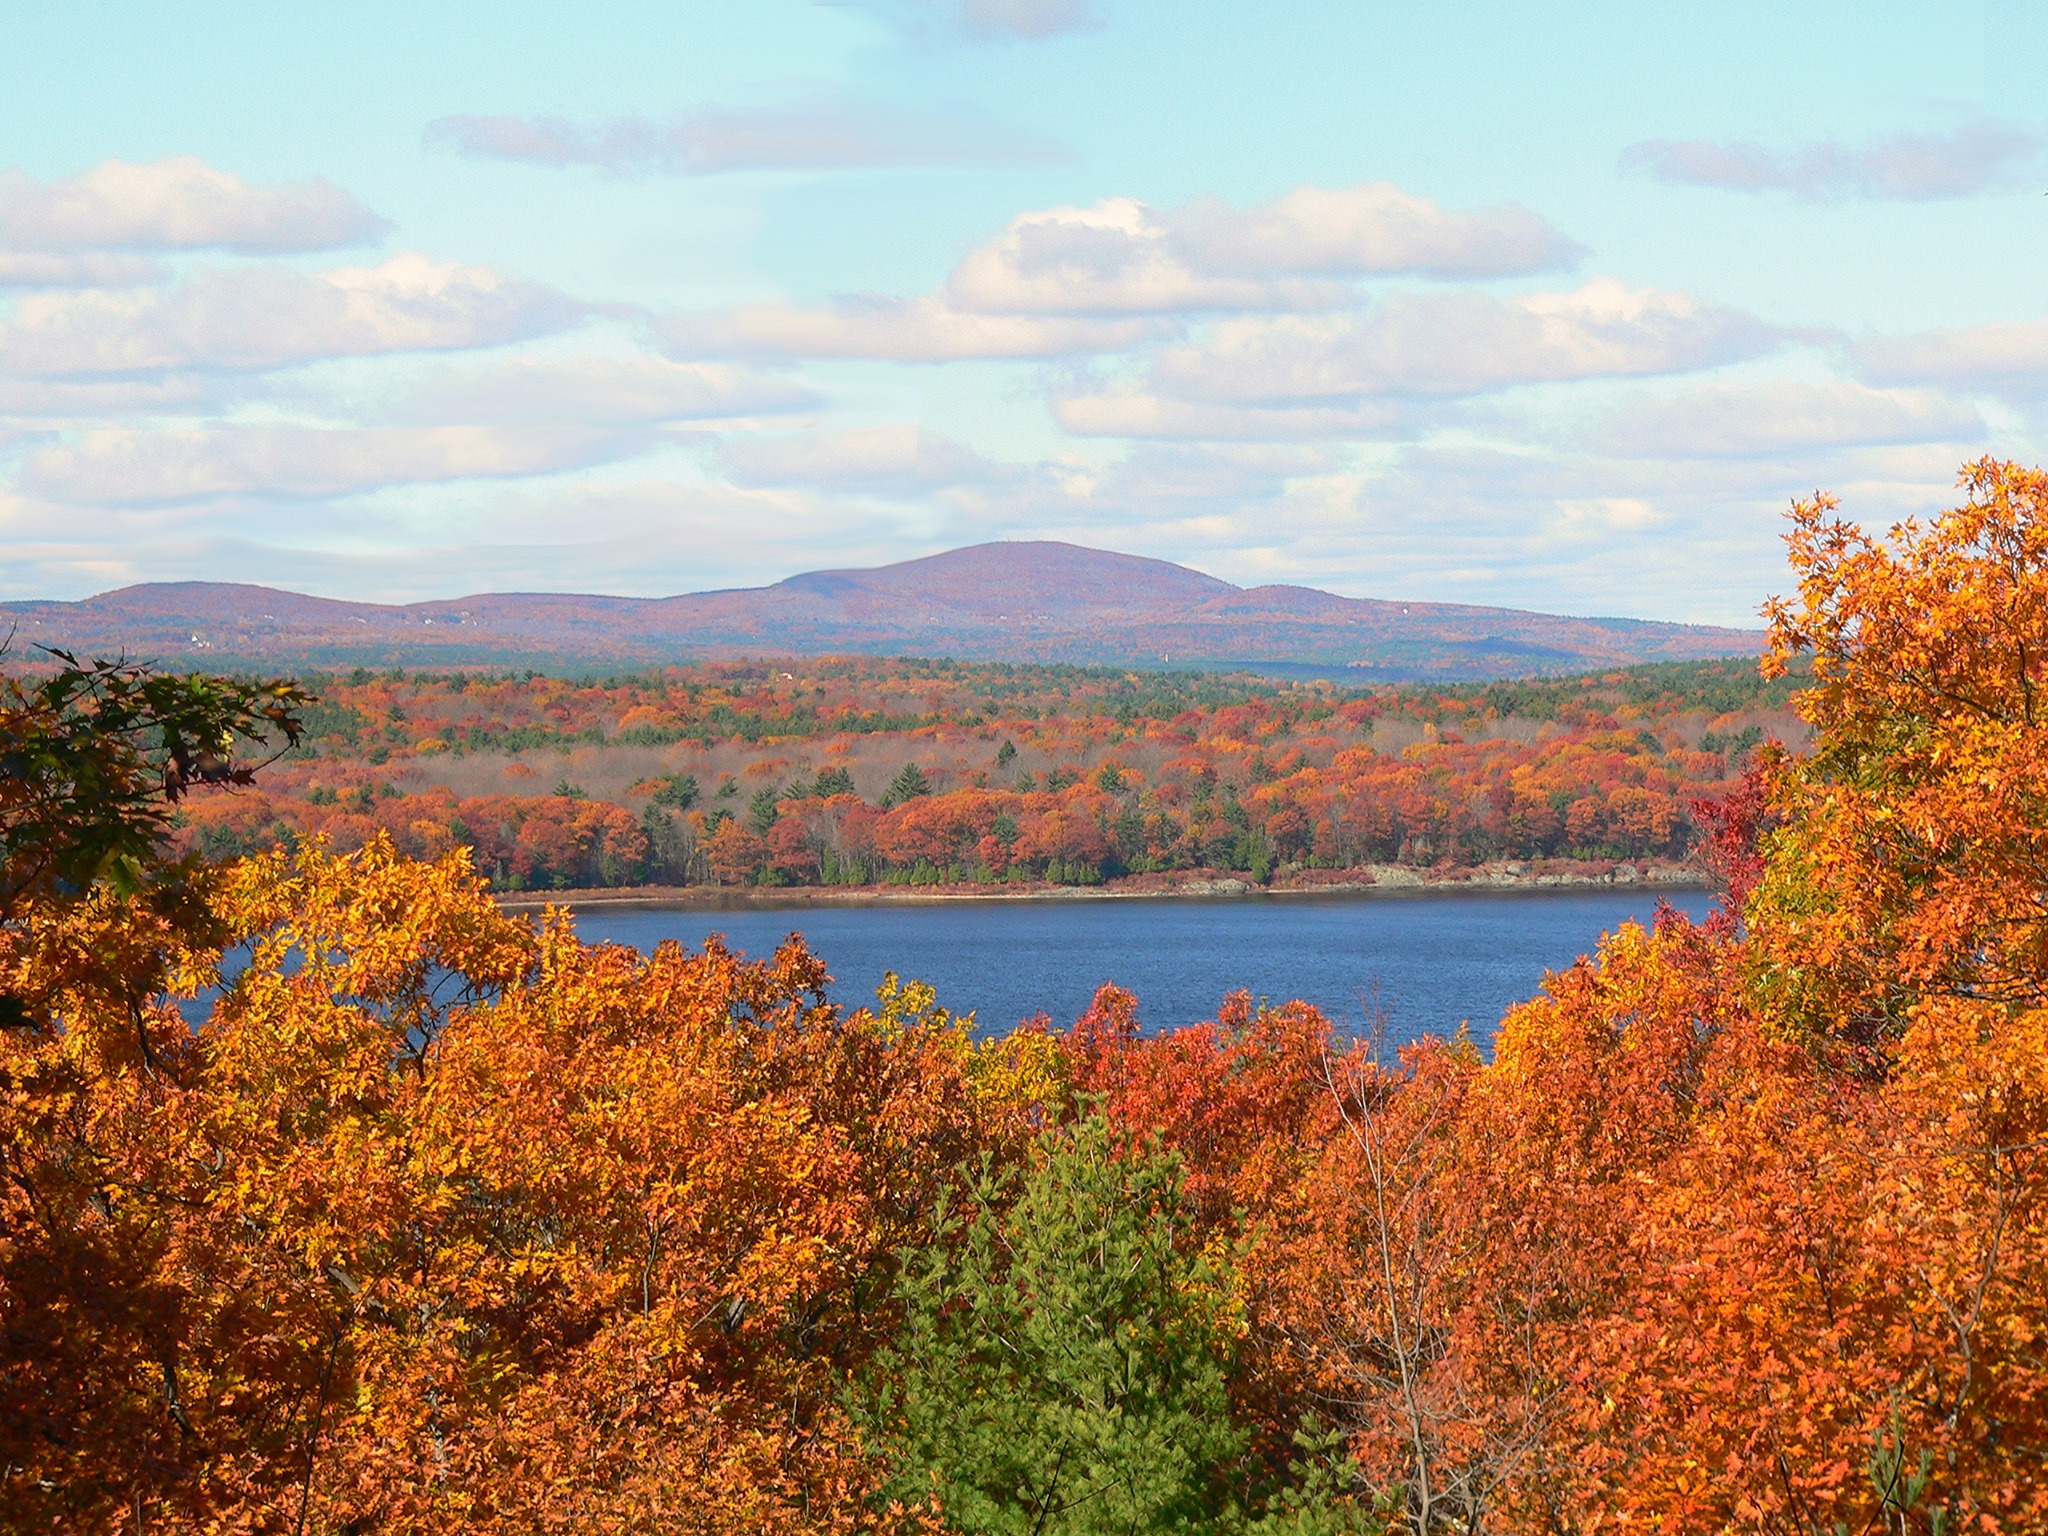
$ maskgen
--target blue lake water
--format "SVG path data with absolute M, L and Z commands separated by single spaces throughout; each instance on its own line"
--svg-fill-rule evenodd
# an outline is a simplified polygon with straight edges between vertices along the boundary
M 1342 1025 L 1360 1026 L 1377 1000 L 1392 1041 L 1455 1030 L 1463 1020 L 1485 1041 L 1506 1007 L 1537 992 L 1545 970 L 1568 966 L 1626 919 L 1649 923 L 1661 898 L 1698 919 L 1712 907 L 1705 892 L 1631 890 L 1589 892 L 1460 892 L 1439 894 L 1184 900 L 967 901 L 713 911 L 657 908 L 588 908 L 576 915 L 578 936 L 587 942 L 618 941 L 647 951 L 666 938 L 694 948 L 715 932 L 749 955 L 766 956 L 793 931 L 800 931 L 833 972 L 832 998 L 850 1007 L 868 1001 L 887 970 L 932 984 L 943 1006 L 975 1014 L 980 1028 L 1001 1030 L 1044 1010 L 1057 1025 L 1073 1021 L 1102 982 L 1113 981 L 1137 994 L 1141 1022 L 1148 1031 L 1212 1018 L 1222 997 L 1239 988 L 1272 1002 L 1305 998 Z

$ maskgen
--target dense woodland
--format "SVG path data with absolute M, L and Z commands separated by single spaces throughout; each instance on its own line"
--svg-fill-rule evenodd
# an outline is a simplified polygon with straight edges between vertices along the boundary
M 385 836 L 212 863 L 166 844 L 170 822 L 292 745 L 296 716 L 323 717 L 294 687 L 79 666 L 3 686 L 0 749 L 0 1527 L 10 1531 L 1268 1533 L 2039 1532 L 2048 1519 L 2048 947 L 2048 477 L 1986 461 L 1956 512 L 1873 543 L 1820 500 L 1794 510 L 1792 594 L 1774 610 L 1768 672 L 1806 660 L 1804 751 L 1767 750 L 1701 820 L 1727 896 L 1713 921 L 1624 928 L 1502 1020 L 1489 1060 L 1467 1040 L 1429 1040 L 1390 1057 L 1302 1007 L 1223 999 L 1212 1022 L 1148 1034 L 1141 1000 L 1105 988 L 1085 1017 L 980 1039 L 914 983 L 835 1001 L 816 958 L 581 946 L 565 921 L 505 915 L 460 846 L 416 860 Z M 1271 719 L 1285 696 L 1200 703 L 1205 719 Z
M 415 858 L 471 846 L 479 869 L 499 891 L 642 885 L 1077 885 L 1216 874 L 1306 884 L 1381 864 L 1452 870 L 1501 861 L 1679 861 L 1697 840 L 1691 801 L 1724 794 L 1765 737 L 1804 738 L 1787 679 L 1763 679 L 1752 662 L 1673 663 L 1563 680 L 1454 688 L 1352 690 L 1239 676 L 863 659 L 698 667 L 592 683 L 537 676 L 354 674 L 305 680 L 317 697 L 302 745 L 251 793 L 192 801 L 182 814 L 181 844 L 219 858 L 325 837 L 331 849 L 351 852 L 381 834 Z

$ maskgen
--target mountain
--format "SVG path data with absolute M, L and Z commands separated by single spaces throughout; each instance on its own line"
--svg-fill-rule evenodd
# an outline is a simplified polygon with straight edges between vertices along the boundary
M 356 603 L 234 583 L 160 583 L 131 586 L 80 601 L 0 603 L 0 623 L 15 630 L 16 643 L 211 665 L 527 665 L 581 669 L 682 660 L 855 653 L 1150 666 L 1250 667 L 1376 680 L 1486 678 L 1756 653 L 1758 632 L 1623 619 L 1572 618 L 1497 608 L 1360 599 L 1289 585 L 1243 588 L 1176 564 L 1053 542 L 988 543 L 878 568 L 810 572 L 768 586 L 655 598 L 513 593 L 401 605 Z

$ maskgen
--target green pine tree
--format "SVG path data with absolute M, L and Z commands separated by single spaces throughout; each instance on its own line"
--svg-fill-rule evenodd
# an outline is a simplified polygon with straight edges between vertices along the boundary
M 930 793 L 932 787 L 928 778 L 916 763 L 908 763 L 895 777 L 887 787 L 880 803 L 886 809 Z
M 970 1217 L 947 1216 L 936 1244 L 909 1257 L 898 1288 L 906 1316 L 899 1342 L 877 1362 L 863 1416 L 871 1436 L 894 1451 L 900 1469 L 891 1492 L 910 1502 L 936 1487 L 950 1525 L 969 1536 L 1092 1536 L 1097 1533 L 1209 1532 L 1235 1520 L 1228 1488 L 1247 1441 L 1229 1413 L 1225 1384 L 1229 1284 L 1214 1266 L 1175 1248 L 1184 1231 L 1178 1159 L 1118 1152 L 1106 1123 L 1095 1117 L 1056 1138 L 1045 1160 L 1024 1172 L 983 1170 Z

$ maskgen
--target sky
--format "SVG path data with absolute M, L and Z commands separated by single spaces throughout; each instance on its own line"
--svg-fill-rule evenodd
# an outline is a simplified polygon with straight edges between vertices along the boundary
M 0 69 L 0 598 L 74 598 L 140 581 L 225 579 L 382 602 L 520 589 L 657 595 L 765 583 L 802 570 L 880 564 L 989 540 L 1054 539 L 1177 561 L 1245 585 L 1289 581 L 1348 594 L 1742 625 L 1787 582 L 1781 538 L 1789 502 L 1824 490 L 1873 530 L 1953 504 L 1958 467 L 1979 457 L 2048 460 L 2048 2 L 1668 5 L 1282 0 L 662 0 L 658 3 L 71 4 L 10 6 Z

